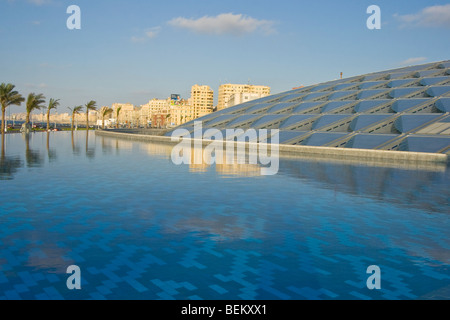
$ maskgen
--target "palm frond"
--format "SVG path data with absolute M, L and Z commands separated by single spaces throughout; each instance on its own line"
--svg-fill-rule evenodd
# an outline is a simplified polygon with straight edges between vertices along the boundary
M 19 93 L 13 89 L 16 87 L 13 84 L 9 83 L 8 84 L 2 83 L 0 86 L 0 102 L 3 110 L 5 110 L 8 106 L 15 105 L 19 105 L 26 100 Z
M 26 109 L 28 113 L 30 113 L 34 110 L 37 110 L 42 108 L 44 103 L 45 103 L 45 98 L 43 94 L 40 94 L 30 93 L 28 96 L 26 103 Z
M 95 111 L 96 109 L 96 101 L 91 100 L 91 101 L 86 104 L 86 112 L 91 111 L 89 110 Z
M 48 109 L 49 110 L 56 109 L 60 104 L 59 99 L 55 99 L 51 98 L 49 102 Z

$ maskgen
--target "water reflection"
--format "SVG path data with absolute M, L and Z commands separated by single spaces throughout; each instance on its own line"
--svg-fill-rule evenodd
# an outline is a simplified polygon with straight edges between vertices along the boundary
M 80 155 L 80 147 L 75 142 L 74 131 L 71 131 L 71 137 L 72 153 L 75 155 Z
M 94 142 L 94 146 L 89 147 L 89 130 L 86 130 L 86 157 L 92 160 L 93 159 L 95 158 L 95 140 Z
M 51 132 L 47 131 L 47 141 L 46 146 L 49 162 L 55 162 L 57 159 L 57 153 L 55 149 L 50 148 L 50 133 Z
M 24 139 L 26 148 L 25 153 L 25 158 L 27 166 L 28 167 L 41 167 L 44 161 L 44 160 L 39 151 L 34 150 L 30 148 L 30 141 L 32 134 L 22 133 L 22 138 Z
M 18 170 L 20 168 L 23 166 L 23 163 L 19 156 L 6 156 L 6 150 L 5 135 L 1 135 L 1 144 L 0 167 L 0 180 L 12 180 L 14 175 Z

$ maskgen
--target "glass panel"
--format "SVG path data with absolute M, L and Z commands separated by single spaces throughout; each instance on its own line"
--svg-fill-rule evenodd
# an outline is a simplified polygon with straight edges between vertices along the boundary
M 367 99 L 374 96 L 379 94 L 384 93 L 388 94 L 390 90 L 388 89 L 375 89 L 373 90 L 365 90 L 361 91 L 358 95 L 358 99 L 360 100 Z
M 430 86 L 450 79 L 450 77 L 446 76 L 439 76 L 441 77 L 425 78 L 424 77 L 421 81 L 420 79 L 420 83 L 425 86 Z
M 288 116 L 286 115 L 280 114 L 282 115 L 268 115 L 264 116 L 253 123 L 252 126 L 256 128 L 261 126 L 271 124 L 269 123 L 275 122 L 284 118 Z
M 324 90 L 325 90 L 329 89 L 334 85 L 329 83 L 327 84 L 321 84 L 315 87 L 311 88 L 310 92 L 318 92 Z
M 394 125 L 396 129 L 400 132 L 404 133 L 413 131 L 424 125 L 429 122 L 431 123 L 436 120 L 443 115 L 440 114 L 411 114 L 405 115 L 400 116 L 400 118 L 396 120 Z
M 450 93 L 450 86 L 432 86 L 427 90 L 427 94 L 431 96 L 432 97 L 440 96 L 445 94 Z
M 414 82 L 418 80 L 416 79 L 404 79 L 400 80 L 396 80 L 390 81 L 387 85 L 387 86 L 392 88 L 399 87 L 409 84 L 413 83 Z
M 344 91 L 336 92 L 330 95 L 329 100 L 333 100 L 338 99 L 355 94 L 359 91 L 356 90 L 352 90 L 348 91 Z M 349 100 L 352 98 L 346 98 Z M 356 100 L 356 97 L 355 98 Z
M 330 92 L 315 92 L 317 93 L 313 93 L 309 94 L 303 98 L 303 101 L 308 101 L 320 98 L 325 98 L 326 96 L 330 94 Z
M 400 144 L 400 151 L 424 152 L 428 152 L 435 153 L 447 148 L 450 147 L 450 137 L 440 137 L 442 136 L 434 137 L 421 137 L 414 136 L 408 137 Z
M 323 102 L 305 102 L 303 103 L 302 103 L 297 107 L 294 109 L 292 113 L 303 113 L 308 111 L 308 109 L 313 109 L 311 108 L 317 107 L 323 104 Z M 321 112 L 320 111 L 320 108 L 319 110 L 317 113 Z
M 211 127 L 215 125 L 223 125 L 223 124 L 228 122 L 237 117 L 236 115 L 230 114 L 226 114 L 228 115 L 223 115 L 215 119 L 214 119 L 206 124 L 208 126 L 206 127 Z
M 227 126 L 228 127 L 236 126 L 243 123 L 253 120 L 255 120 L 261 116 L 259 115 L 251 115 L 245 114 L 247 115 L 242 115 L 228 123 Z
M 333 110 L 346 106 L 344 105 L 348 105 L 354 103 L 354 101 L 334 101 L 328 103 L 324 106 L 322 107 L 321 111 L 322 113 L 334 111 Z
M 442 69 L 450 68 L 450 61 L 445 61 L 447 62 L 444 62 L 440 64 L 439 65 L 438 67 Z
M 283 122 L 280 126 L 280 128 L 286 128 L 291 127 L 296 124 L 298 123 L 299 124 L 304 121 L 309 120 L 312 118 L 316 118 L 318 116 L 316 115 L 292 115 Z
M 387 135 L 367 134 L 357 134 L 356 136 L 352 137 L 349 141 L 345 146 L 345 148 L 350 148 L 369 149 L 373 149 L 378 147 L 389 141 L 399 137 L 399 135 L 391 135 L 385 134 Z
M 285 103 L 287 102 L 283 103 L 280 103 L 275 105 L 270 109 L 266 112 L 271 113 L 288 113 L 292 112 L 293 108 L 299 105 L 299 103 L 298 102 L 288 103 L 290 102 Z
M 331 133 L 317 132 L 319 133 L 314 133 L 304 141 L 301 143 L 302 145 L 315 146 L 322 146 L 327 144 L 335 140 L 343 137 L 349 134 L 345 133 Z
M 387 119 L 393 116 L 392 114 L 375 114 L 371 115 L 361 115 L 354 119 L 350 125 L 350 129 L 353 131 L 358 131 L 371 125 L 376 123 Z
M 443 112 L 450 112 L 450 98 L 440 98 L 440 99 L 436 101 L 436 107 Z
M 298 98 L 299 98 L 305 95 L 307 93 L 300 93 L 296 94 L 291 94 L 281 98 L 279 101 L 280 102 L 284 102 Z
M 394 102 L 391 108 L 397 113 L 406 111 L 407 110 L 414 107 L 427 102 L 430 99 L 424 98 L 422 99 L 400 99 Z
M 357 104 L 354 109 L 356 113 L 362 113 L 370 110 L 381 105 L 392 102 L 392 100 L 384 99 L 385 100 L 382 99 L 378 100 L 374 100 L 362 101 Z
M 388 81 L 383 80 L 381 81 L 377 81 L 367 82 L 360 84 L 359 89 L 364 90 L 364 89 L 368 89 L 382 84 L 386 84 L 387 86 Z
M 294 141 L 298 139 L 303 136 L 307 135 L 310 133 L 307 131 L 286 131 L 280 130 L 279 133 L 279 143 L 282 144 L 287 144 L 291 141 Z
M 398 98 L 412 94 L 416 92 L 419 92 L 424 90 L 424 88 L 420 87 L 413 87 L 409 88 L 400 88 L 392 90 L 389 94 L 392 98 Z
M 273 106 L 275 104 L 271 103 L 258 103 L 258 104 L 249 108 L 244 112 L 247 113 L 259 113 L 264 111 L 264 109 L 267 109 Z
M 312 127 L 313 130 L 321 130 L 319 129 L 327 126 L 335 122 L 345 120 L 343 119 L 349 118 L 349 115 L 324 115 L 319 118 L 319 119 L 315 121 Z
M 387 79 L 391 80 L 396 79 L 402 79 L 406 77 L 407 75 L 411 73 L 412 72 L 398 72 L 396 73 L 392 73 L 388 75 Z
M 342 83 L 344 84 L 340 84 L 336 86 L 335 87 L 334 89 L 335 91 L 340 90 L 344 90 L 348 88 L 356 86 L 355 85 L 355 83 Z

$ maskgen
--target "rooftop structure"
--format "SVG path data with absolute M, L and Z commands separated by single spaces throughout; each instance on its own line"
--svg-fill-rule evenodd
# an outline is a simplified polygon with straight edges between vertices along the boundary
M 269 96 L 215 112 L 195 121 L 202 121 L 203 131 L 213 128 L 225 131 L 227 129 L 279 129 L 279 144 L 347 148 L 424 152 L 450 154 L 450 60 L 362 75 L 313 85 Z M 194 127 L 194 120 L 181 126 L 193 133 Z M 267 137 L 260 137 L 260 142 L 266 141 Z

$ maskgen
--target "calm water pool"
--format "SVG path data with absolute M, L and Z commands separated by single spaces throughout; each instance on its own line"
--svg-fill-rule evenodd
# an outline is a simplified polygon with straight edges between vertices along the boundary
M 170 146 L 100 137 L 91 132 L 86 140 L 86 132 L 77 132 L 72 140 L 70 133 L 34 133 L 28 138 L 19 134 L 7 136 L 0 169 L 0 299 L 270 299 L 399 299 L 450 298 L 450 251 L 449 228 L 450 173 L 446 167 L 407 169 L 308 160 L 280 159 L 280 172 L 273 176 L 260 176 L 257 166 L 175 166 L 170 159 Z M 66 285 L 66 268 L 75 264 L 81 268 L 81 290 L 70 291 Z M 366 283 L 370 275 L 366 271 L 372 264 L 381 268 L 381 290 L 368 290 Z

